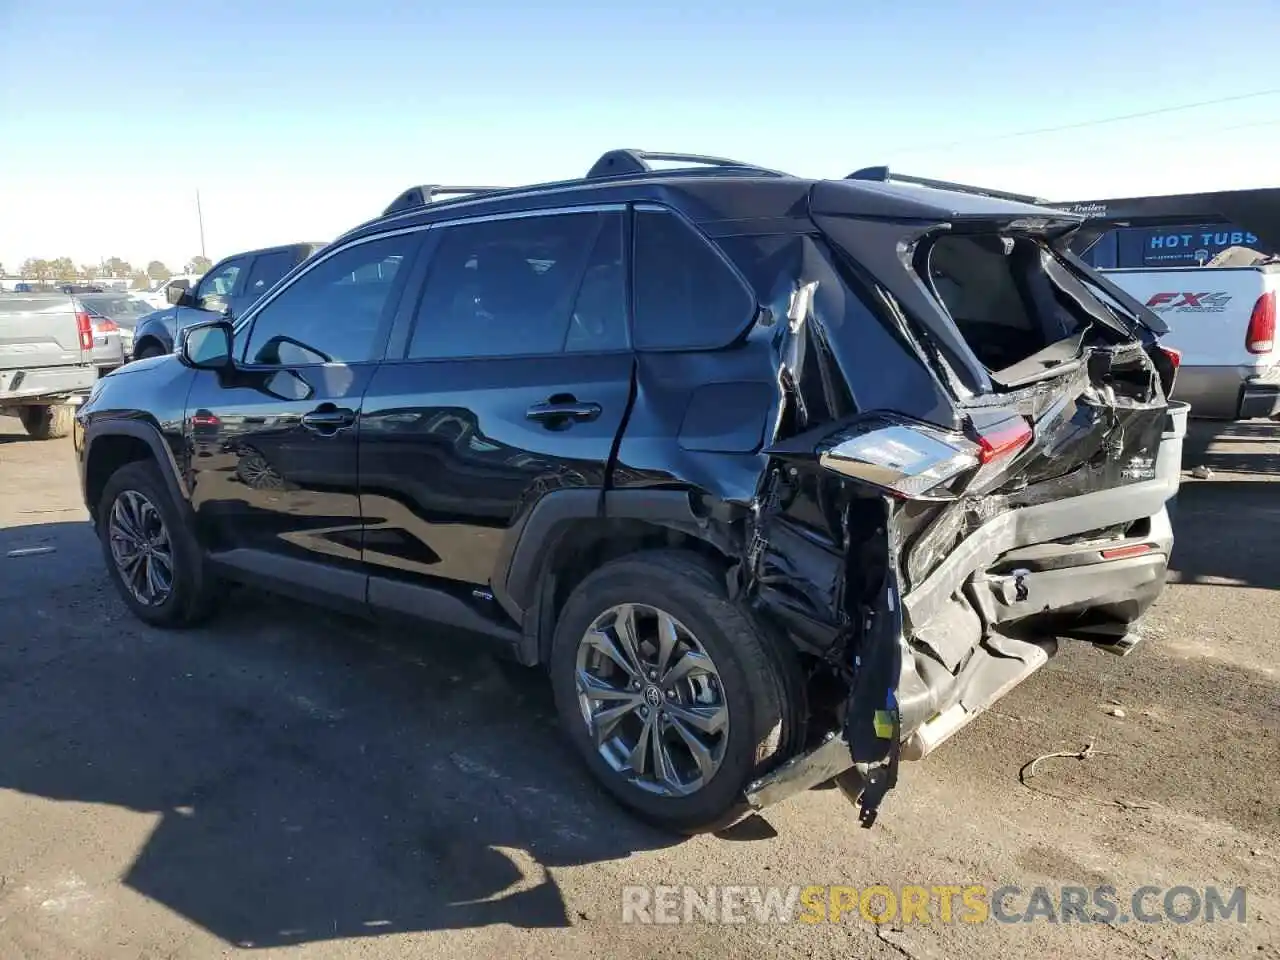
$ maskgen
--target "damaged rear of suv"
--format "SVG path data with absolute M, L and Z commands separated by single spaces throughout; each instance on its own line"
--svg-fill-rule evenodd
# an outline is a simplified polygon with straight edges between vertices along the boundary
M 184 332 L 176 361 L 137 363 L 104 381 L 80 412 L 77 442 L 87 501 L 124 600 L 150 623 L 186 623 L 211 609 L 216 578 L 242 579 L 359 612 L 451 624 L 498 640 L 519 663 L 547 667 L 567 735 L 605 788 L 639 815 L 679 831 L 709 830 L 833 778 L 871 823 L 903 760 L 923 758 L 1072 641 L 1122 655 L 1135 645 L 1134 625 L 1161 591 L 1172 540 L 1166 505 L 1177 487 L 1186 409 L 1169 403 L 1176 358 L 1159 347 L 1162 321 L 1069 253 L 1080 218 L 1013 195 L 862 170 L 841 181 L 814 181 L 723 159 L 622 150 L 604 154 L 585 178 L 516 189 L 416 187 L 297 269 L 236 324 L 204 323 Z
M 1177 357 L 1157 346 L 1164 324 L 1135 300 L 1088 269 L 1065 246 L 1078 224 L 1030 207 L 1028 198 L 890 175 L 881 167 L 852 174 L 870 193 L 857 194 L 840 183 L 817 183 L 808 210 L 822 237 L 825 275 L 797 278 L 806 296 L 790 305 L 791 330 L 809 329 L 810 349 L 841 364 L 866 346 L 848 316 L 851 299 L 895 335 L 896 356 L 881 355 L 881 376 L 898 377 L 897 364 L 925 368 L 938 389 L 922 405 L 862 408 L 857 374 L 847 382 L 855 410 L 781 436 L 767 450 L 775 459 L 761 515 L 757 602 L 773 616 L 801 613 L 768 589 L 773 531 L 826 537 L 839 570 L 821 573 L 832 615 L 826 660 L 850 689 L 820 744 L 748 787 L 751 803 L 760 807 L 834 774 L 870 822 L 901 761 L 921 759 L 1047 661 L 1061 642 L 1080 641 L 1123 655 L 1137 642 L 1133 626 L 1162 590 L 1173 537 L 1165 504 L 1177 491 L 1187 406 L 1168 403 Z M 824 526 L 804 522 L 808 498 L 826 504 Z M 816 585 L 815 568 L 793 571 Z M 783 554 L 771 566 L 784 570 L 792 560 Z

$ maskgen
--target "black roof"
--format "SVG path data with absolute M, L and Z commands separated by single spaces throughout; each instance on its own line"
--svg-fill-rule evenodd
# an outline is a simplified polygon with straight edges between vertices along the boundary
M 447 219 L 602 203 L 650 201 L 676 207 L 699 224 L 765 219 L 783 222 L 822 213 L 860 217 L 944 221 L 969 218 L 1038 218 L 1077 223 L 1081 217 L 1037 205 L 1035 198 L 942 181 L 892 175 L 885 167 L 863 169 L 839 181 L 807 178 L 724 158 L 616 149 L 603 155 L 582 178 L 507 188 L 430 185 L 412 187 L 401 193 L 382 215 L 347 232 L 346 237 L 378 232 L 389 226 L 413 226 Z M 672 169 L 654 169 L 651 160 L 682 164 Z M 436 201 L 434 196 L 453 194 L 456 198 Z

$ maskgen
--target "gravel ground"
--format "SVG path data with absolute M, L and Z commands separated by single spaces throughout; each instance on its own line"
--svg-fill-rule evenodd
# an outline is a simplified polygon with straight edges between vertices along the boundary
M 575 956 L 648 957 L 1068 958 L 1280 957 L 1280 699 L 1280 426 L 1196 427 L 1185 465 L 1211 467 L 1210 478 L 1187 481 L 1180 496 L 1173 581 L 1145 626 L 1146 642 L 1123 660 L 1073 646 L 921 765 L 909 765 L 873 829 L 863 831 L 837 791 L 811 791 L 727 837 L 672 838 L 638 825 L 600 795 L 557 734 L 546 683 L 474 653 L 465 638 L 388 632 L 243 590 L 211 626 L 181 634 L 150 629 L 130 618 L 110 587 L 79 496 L 69 442 L 30 443 L 15 420 L 0 418 L 0 958 L 205 958 L 252 950 L 269 957 Z M 1247 887 L 1247 923 L 911 923 L 623 925 L 620 890 L 625 884 L 874 885 L 1114 885 L 1124 898 L 1142 884 Z M 1019 768 L 1042 753 L 1078 751 L 1091 742 L 1092 757 L 1044 760 L 1029 787 L 1019 784 Z M 12 558 L 8 553 L 32 546 L 54 549 Z

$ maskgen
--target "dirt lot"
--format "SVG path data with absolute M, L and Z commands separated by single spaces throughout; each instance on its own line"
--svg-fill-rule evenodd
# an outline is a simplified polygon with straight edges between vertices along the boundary
M 1146 643 L 1124 660 L 1073 647 L 926 762 L 908 767 L 873 829 L 863 830 L 836 791 L 816 791 L 787 803 L 738 836 L 678 840 L 638 826 L 597 792 L 557 735 L 545 684 L 511 675 L 455 637 L 395 635 L 243 591 L 220 619 L 198 631 L 168 634 L 135 623 L 111 590 L 78 494 L 70 442 L 29 443 L 14 420 L 0 418 L 0 958 L 205 958 L 252 950 L 269 957 L 577 956 L 1023 958 L 1280 957 L 1280 443 L 1280 428 L 1256 424 L 1198 433 L 1185 462 L 1214 467 L 1211 479 L 1188 481 L 1179 499 L 1174 581 L 1145 627 Z M 1247 887 L 1247 922 L 932 924 L 622 925 L 619 894 L 624 884 L 831 884 L 1014 884 L 1020 887 L 1111 884 L 1125 897 L 1141 885 Z M 1045 760 L 1028 788 L 1019 784 L 1018 769 L 1042 753 L 1078 750 L 1090 742 L 1093 758 Z M 29 546 L 54 549 L 11 558 Z

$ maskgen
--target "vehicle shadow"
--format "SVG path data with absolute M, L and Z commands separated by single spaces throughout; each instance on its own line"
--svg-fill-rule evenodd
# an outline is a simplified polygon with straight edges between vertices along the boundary
M 1183 448 L 1183 465 L 1185 470 L 1203 466 L 1215 472 L 1239 474 L 1267 474 L 1280 476 L 1280 423 L 1269 421 L 1249 421 L 1234 423 L 1192 420 L 1189 425 Z
M 1170 565 L 1170 582 L 1189 583 L 1217 583 L 1233 581 L 1240 585 L 1280 590 L 1280 484 L 1217 479 L 1185 483 L 1180 487 L 1174 527 L 1174 547 Z
M 192 631 L 162 631 L 144 627 L 127 613 L 108 582 L 88 523 L 37 524 L 0 530 L 0 731 L 0 787 L 48 799 L 107 804 L 157 814 L 158 820 L 121 882 L 236 946 L 265 947 L 389 933 L 504 924 L 525 928 L 565 926 L 571 922 L 554 870 L 611 860 L 680 842 L 627 816 L 596 789 L 558 732 L 546 682 L 537 672 L 500 668 L 468 638 L 382 629 L 242 590 L 231 593 L 218 620 Z M 13 560 L 6 551 L 36 544 L 52 545 L 53 551 Z

